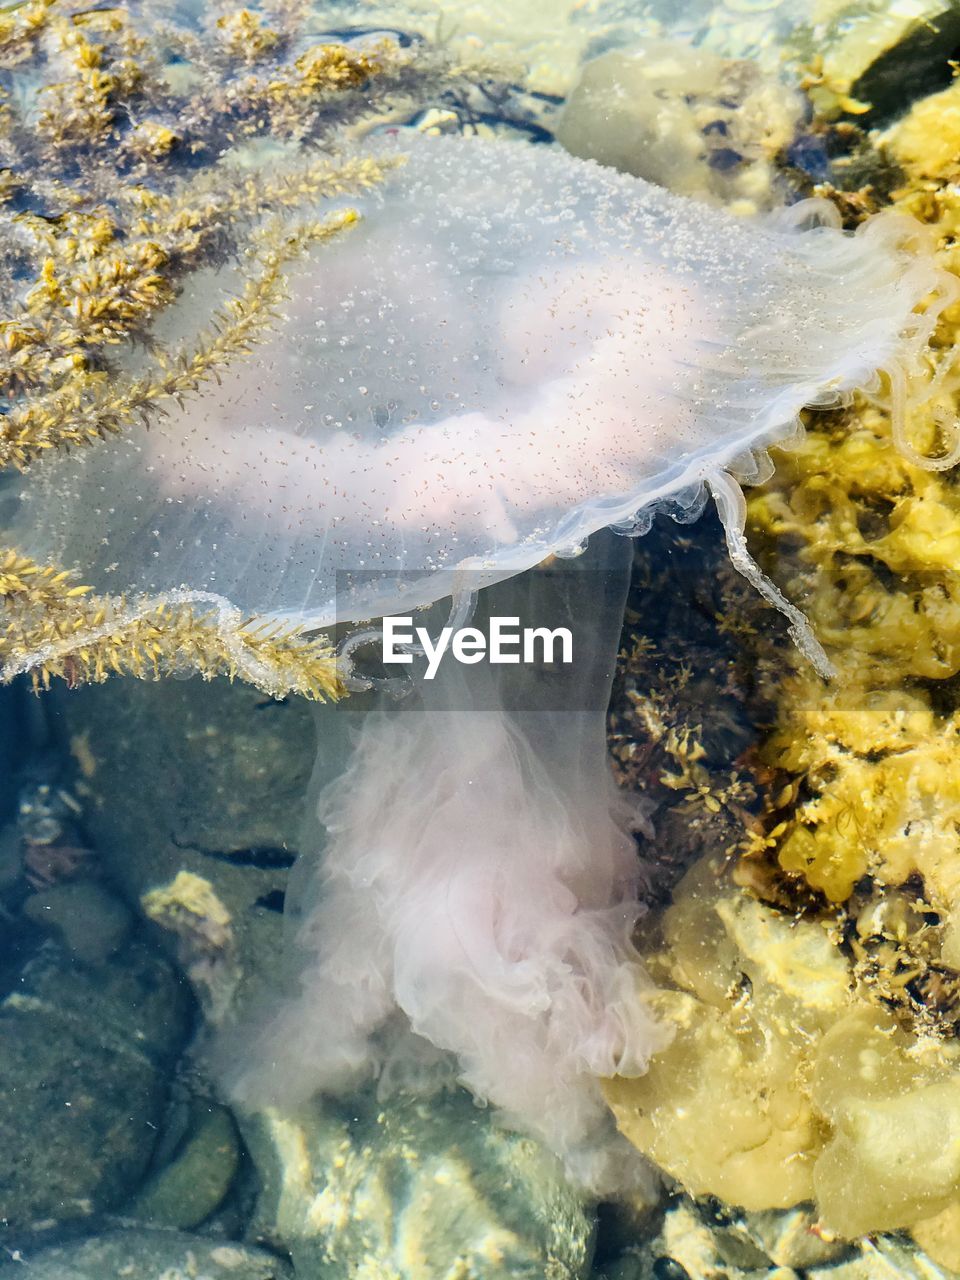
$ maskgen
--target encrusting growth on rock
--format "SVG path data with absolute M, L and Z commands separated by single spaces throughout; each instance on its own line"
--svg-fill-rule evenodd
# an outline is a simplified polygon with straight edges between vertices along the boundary
M 874 400 L 860 395 L 839 409 L 806 415 L 804 436 L 776 457 L 776 475 L 747 494 L 750 543 L 777 582 L 802 605 L 838 670 L 829 686 L 798 663 L 784 675 L 780 644 L 761 627 L 743 642 L 756 656 L 752 713 L 756 739 L 736 761 L 755 780 L 757 796 L 741 814 L 744 835 L 731 841 L 729 814 L 716 810 L 700 834 L 700 857 L 673 892 L 671 905 L 644 941 L 648 965 L 661 990 L 643 1000 L 677 1031 L 643 1078 L 612 1080 L 606 1091 L 624 1133 L 691 1192 L 762 1210 L 815 1200 L 822 1227 L 849 1241 L 877 1231 L 910 1229 L 934 1260 L 955 1268 L 960 1258 L 949 1234 L 960 1205 L 960 1167 L 951 1133 L 960 1087 L 957 1029 L 960 1024 L 960 697 L 960 504 L 955 471 L 920 467 L 896 445 L 888 413 Z M 901 123 L 874 139 L 882 160 L 904 166 L 892 204 L 930 226 L 942 267 L 958 273 L 956 172 L 956 87 L 919 103 Z M 935 457 L 960 406 L 960 382 L 954 356 L 960 331 L 960 308 L 953 302 L 940 316 L 925 374 L 932 397 L 907 401 L 906 435 L 920 452 Z M 700 755 L 678 773 L 668 760 L 652 777 L 708 805 L 724 785 L 715 765 Z M 678 725 L 673 737 L 696 742 L 701 727 Z

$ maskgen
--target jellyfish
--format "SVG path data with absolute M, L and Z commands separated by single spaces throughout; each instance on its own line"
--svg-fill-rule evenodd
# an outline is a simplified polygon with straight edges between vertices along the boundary
M 644 1010 L 645 978 L 631 944 L 640 869 L 630 828 L 647 820 L 618 796 L 605 766 L 604 715 L 616 652 L 630 534 L 643 532 L 657 508 L 695 516 L 709 494 L 716 502 L 733 562 L 786 616 L 801 651 L 827 677 L 831 663 L 801 612 L 763 575 L 746 548 L 741 481 L 764 474 L 767 448 L 796 436 L 803 407 L 834 405 L 858 388 L 888 400 L 897 445 L 923 466 L 951 466 L 958 448 L 925 459 L 905 435 L 909 395 L 939 313 L 957 294 L 909 220 L 884 213 L 847 235 L 825 205 L 807 202 L 773 217 L 740 220 L 549 147 L 459 138 L 415 138 L 381 190 L 363 198 L 355 230 L 299 262 L 274 328 L 251 353 L 161 421 L 45 463 L 24 487 L 15 541 L 34 557 L 82 567 L 85 581 L 132 604 L 194 597 L 311 628 L 359 623 L 481 593 L 481 612 L 506 608 L 536 625 L 557 594 L 579 632 L 578 656 L 561 674 L 454 664 L 368 715 L 342 777 L 317 799 L 323 849 L 300 878 L 300 985 L 234 1053 L 234 1092 L 251 1101 L 294 1099 L 412 1072 L 411 1044 L 433 1045 L 473 1092 L 558 1150 L 583 1186 L 610 1191 L 643 1176 L 602 1106 L 596 1077 L 640 1073 L 666 1034 Z M 181 325 L 203 302 L 199 292 L 181 304 Z M 570 556 L 567 577 L 539 565 Z

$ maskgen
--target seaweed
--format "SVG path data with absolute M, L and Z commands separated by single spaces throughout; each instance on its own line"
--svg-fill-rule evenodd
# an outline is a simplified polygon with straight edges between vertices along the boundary
M 172 403 L 244 355 L 271 323 L 298 257 L 356 223 L 356 210 L 323 213 L 323 200 L 363 192 L 378 183 L 392 163 L 367 156 L 355 140 L 372 119 L 484 79 L 487 68 L 459 66 L 442 51 L 385 36 L 309 43 L 307 10 L 295 4 L 276 4 L 266 14 L 221 4 L 190 29 L 168 18 L 162 5 L 86 9 L 74 0 L 29 0 L 0 10 L 0 221 L 7 245 L 0 266 L 0 468 L 24 470 L 63 450 L 95 445 L 103 436 L 147 426 Z M 131 601 L 91 594 L 70 565 L 36 564 L 10 547 L 0 549 L 0 673 L 8 681 L 21 671 L 21 655 L 40 645 L 46 658 L 31 674 L 36 688 L 59 676 L 74 685 L 122 672 L 148 679 L 186 670 L 247 679 L 275 697 L 292 690 L 320 700 L 343 695 L 330 645 L 293 627 L 268 625 L 192 598 L 131 612 Z M 240 284 L 198 336 L 173 349 L 156 338 L 153 325 L 197 271 L 224 263 L 239 265 Z

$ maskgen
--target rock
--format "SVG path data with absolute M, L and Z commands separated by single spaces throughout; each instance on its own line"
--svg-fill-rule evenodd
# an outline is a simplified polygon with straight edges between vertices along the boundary
M 824 1138 L 806 1086 L 812 1058 L 825 1031 L 847 1014 L 850 1001 L 847 966 L 823 927 L 779 914 L 733 887 L 725 890 L 710 858 L 695 865 L 674 890 L 674 902 L 660 922 L 666 946 L 650 956 L 651 971 L 660 988 L 651 998 L 651 1007 L 678 1030 L 666 1048 L 654 1056 L 646 1074 L 602 1083 L 621 1130 L 650 1159 L 694 1195 L 711 1195 L 754 1211 L 788 1207 L 814 1199 L 813 1166 Z
M 242 977 L 233 918 L 210 882 L 192 872 L 181 870 L 169 883 L 152 888 L 142 895 L 140 905 L 144 914 L 175 938 L 178 963 L 191 982 L 207 1018 L 215 1024 L 223 1022 L 228 1015 Z
M 739 1229 L 755 1243 L 774 1264 L 795 1269 L 804 1269 L 834 1261 L 847 1250 L 847 1246 L 817 1230 L 817 1215 L 811 1207 L 799 1206 L 782 1212 L 775 1210 L 744 1215 L 738 1225 Z
M 131 929 L 132 915 L 123 902 L 98 883 L 88 881 L 55 885 L 31 895 L 24 904 L 23 913 L 27 918 L 55 933 L 73 957 L 85 964 L 101 964 L 126 941 Z
M 625 1250 L 622 1257 L 607 1263 L 596 1280 L 801 1280 L 877 1280 L 952 1280 L 951 1273 L 941 1270 L 930 1258 L 901 1238 L 880 1236 L 851 1245 L 810 1238 L 813 1216 L 808 1210 L 798 1209 L 779 1214 L 740 1215 L 712 1201 L 693 1201 L 683 1196 L 670 1203 L 659 1226 L 648 1238 Z
M 21 714 L 20 698 L 25 691 L 21 684 L 0 688 L 0 826 L 13 815 L 16 795 L 16 770 L 22 766 L 24 727 Z
M 671 1206 L 665 1215 L 659 1235 L 641 1248 L 645 1264 L 641 1273 L 644 1280 L 696 1280 L 709 1276 L 713 1280 L 742 1280 L 746 1277 L 764 1277 L 769 1280 L 794 1280 L 796 1273 L 791 1269 L 769 1266 L 766 1259 L 755 1250 L 747 1254 L 731 1250 L 728 1231 L 706 1221 L 693 1203 L 682 1199 Z
M 652 1202 L 646 1190 L 620 1193 L 616 1199 L 603 1201 L 598 1207 L 595 1268 L 609 1266 L 622 1255 L 629 1254 L 639 1241 L 646 1240 L 657 1234 L 664 1211 L 662 1187 L 657 1187 L 657 1200 Z
M 614 49 L 628 48 L 642 38 L 664 36 L 729 57 L 753 59 L 775 74 L 782 65 L 782 48 L 799 25 L 809 21 L 824 5 L 813 0 L 730 0 L 679 4 L 671 0 L 550 0 L 459 0 L 439 7 L 436 0 L 379 0 L 375 6 L 377 24 L 385 28 L 418 34 L 441 43 L 453 57 L 499 68 L 514 68 L 529 88 L 541 94 L 562 95 L 570 90 L 580 65 L 589 58 Z M 372 7 L 359 1 L 345 4 L 343 0 L 321 0 L 313 10 L 331 31 L 342 30 L 347 19 L 367 23 Z
M 621 1130 L 643 1153 L 692 1195 L 712 1196 L 752 1212 L 789 1209 L 815 1200 L 820 1228 L 844 1240 L 910 1227 L 955 1202 L 960 1192 L 960 1157 L 953 1136 L 960 1121 L 960 1048 L 953 1037 L 918 1035 L 902 1026 L 854 980 L 829 921 L 766 905 L 723 878 L 720 861 L 707 858 L 686 873 L 659 925 L 663 942 L 646 959 L 657 989 L 649 998 L 649 1009 L 676 1027 L 675 1035 L 641 1076 L 601 1082 Z M 864 929 L 875 930 L 871 912 L 864 912 Z M 904 917 L 891 909 L 890 922 Z
M 117 1206 L 127 1197 L 148 1166 L 166 1100 L 167 1072 L 188 1031 L 190 1003 L 167 961 L 136 943 L 95 970 L 76 969 L 62 950 L 50 943 L 24 967 L 15 990 L 0 1004 L 0 1226 L 9 1233 L 50 1222 L 82 1217 Z
M 0 894 L 11 888 L 21 879 L 23 872 L 21 843 L 18 828 L 13 822 L 0 827 Z
M 814 21 L 798 23 L 786 44 L 795 66 L 817 67 L 817 80 L 808 91 L 817 111 L 828 116 L 851 112 L 871 125 L 901 113 L 911 100 L 951 82 L 949 59 L 953 57 L 960 39 L 960 9 L 950 0 L 831 0 L 817 7 Z
M 456 6 L 438 6 L 435 0 L 379 0 L 375 8 L 377 25 L 421 34 L 429 40 L 440 40 L 454 58 L 480 61 L 483 65 L 515 69 L 531 89 L 544 94 L 563 94 L 576 74 L 578 62 L 591 42 L 620 39 L 624 18 L 623 0 L 554 0 L 547 6 L 540 0 L 457 0 Z M 633 5 L 626 26 L 631 33 L 640 25 L 645 34 L 655 25 Z M 343 27 L 344 13 L 341 4 L 320 6 L 332 28 Z M 352 5 L 356 18 L 370 16 L 365 5 Z
M 628 172 L 678 193 L 732 206 L 737 212 L 754 212 L 782 203 L 783 196 L 772 161 L 793 140 L 804 109 L 800 95 L 774 78 L 765 76 L 753 62 L 726 59 L 667 40 L 649 40 L 630 49 L 605 53 L 585 64 L 555 127 L 557 140 L 571 153 Z
M 276 990 L 282 971 L 282 912 L 287 873 L 298 852 L 310 781 L 318 755 L 314 713 L 307 703 L 294 697 L 280 703 L 242 685 L 197 680 L 160 682 L 112 681 L 102 686 L 51 693 L 59 736 L 75 759 L 78 776 L 74 787 L 84 806 L 83 821 L 106 868 L 136 911 L 151 890 L 169 894 L 182 871 L 204 883 L 208 902 L 230 933 L 223 950 L 212 957 L 205 949 L 204 919 L 178 917 L 189 937 L 159 905 L 160 938 L 173 957 L 191 973 L 206 1012 L 217 1021 L 241 1012 L 248 1001 Z M 325 741 L 316 770 L 319 783 L 342 769 L 352 712 L 328 705 L 314 711 Z
M 954 1273 L 942 1269 L 909 1242 L 900 1239 L 880 1236 L 875 1240 L 863 1240 L 856 1255 L 847 1261 L 828 1267 L 816 1267 L 805 1272 L 806 1280 L 953 1280 Z
M 642 1257 L 638 1254 L 630 1252 L 610 1263 L 602 1269 L 594 1273 L 594 1280 L 643 1280 L 646 1274 Z M 675 1280 L 684 1280 L 679 1275 Z
M 225 1198 L 238 1168 L 240 1152 L 238 1135 L 230 1113 L 223 1107 L 198 1102 L 193 1106 L 193 1124 L 170 1161 L 149 1179 L 131 1203 L 124 1207 L 124 1215 L 152 1225 L 189 1229 L 198 1225 L 213 1214 Z
M 936 1263 L 951 1271 L 960 1273 L 960 1202 L 955 1202 L 939 1213 L 914 1225 L 911 1229 L 911 1235 L 919 1247 Z
M 0 1275 L 6 1272 L 10 1280 L 121 1280 L 128 1277 L 132 1280 L 293 1280 L 293 1273 L 287 1263 L 264 1251 L 240 1244 L 179 1233 L 153 1230 L 123 1230 L 46 1250 L 17 1261 L 9 1261 L 0 1265 Z
M 960 82 L 954 81 L 949 87 L 936 94 L 929 94 L 915 103 L 909 112 L 880 134 L 877 140 L 887 153 L 915 182 L 938 181 L 952 181 L 957 174 L 960 152 Z
M 289 1250 L 297 1276 L 309 1280 L 322 1276 L 390 1276 L 392 1280 L 445 1280 L 456 1275 L 479 1280 L 577 1280 L 588 1275 L 593 1244 L 593 1223 L 566 1182 L 559 1162 L 533 1140 L 502 1130 L 462 1092 L 420 1100 L 394 1096 L 382 1108 L 371 1097 L 342 1112 L 318 1101 L 289 1116 L 269 1109 L 241 1120 L 244 1136 L 264 1183 L 250 1235 Z

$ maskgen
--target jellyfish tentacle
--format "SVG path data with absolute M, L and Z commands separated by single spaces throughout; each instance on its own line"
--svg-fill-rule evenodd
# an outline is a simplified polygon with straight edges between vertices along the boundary
M 775 584 L 763 572 L 751 555 L 745 539 L 746 505 L 740 486 L 726 471 L 714 470 L 705 474 L 704 479 L 714 500 L 724 531 L 726 543 L 732 564 L 755 588 L 771 604 L 788 620 L 790 634 L 799 649 L 823 678 L 830 679 L 836 674 L 836 670 L 814 632 L 809 620 L 801 610 L 791 603 Z

